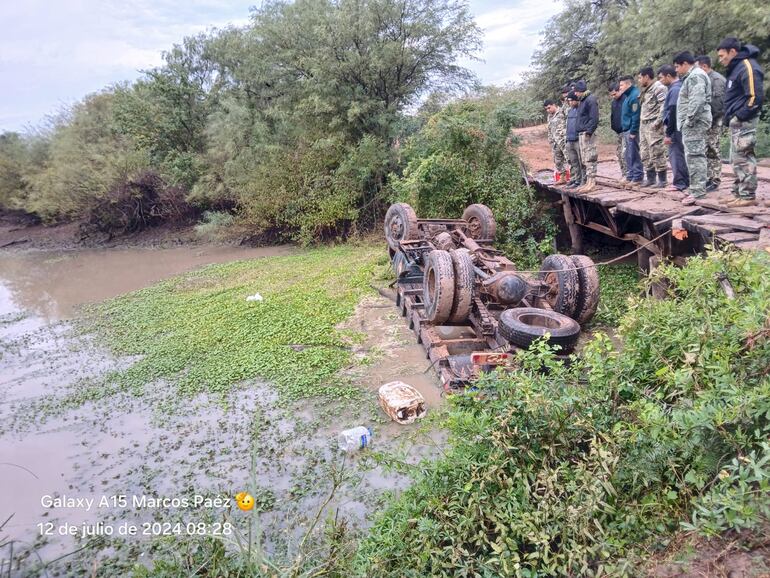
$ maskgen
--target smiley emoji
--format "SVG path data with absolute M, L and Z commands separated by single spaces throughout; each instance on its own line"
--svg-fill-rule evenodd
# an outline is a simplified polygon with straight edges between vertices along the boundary
M 253 497 L 249 494 L 245 492 L 241 492 L 237 494 L 236 493 L 235 498 L 236 502 L 239 508 L 244 511 L 249 511 L 253 509 L 255 503 Z

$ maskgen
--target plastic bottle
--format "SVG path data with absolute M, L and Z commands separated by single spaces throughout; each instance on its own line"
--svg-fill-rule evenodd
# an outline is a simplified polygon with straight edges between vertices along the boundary
M 341 432 L 338 436 L 338 445 L 341 451 L 352 452 L 365 448 L 371 444 L 372 432 L 367 427 L 359 426 Z

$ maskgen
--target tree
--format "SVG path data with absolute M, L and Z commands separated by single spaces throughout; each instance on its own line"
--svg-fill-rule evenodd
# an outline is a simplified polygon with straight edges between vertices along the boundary
M 761 59 L 766 66 L 770 61 L 770 36 L 766 33 L 770 22 L 770 14 L 762 3 L 749 0 L 736 0 L 717 2 L 702 0 L 567 0 L 565 9 L 549 21 L 543 35 L 542 47 L 533 56 L 533 69 L 529 76 L 529 82 L 537 87 L 539 96 L 553 96 L 564 82 L 570 79 L 585 78 L 595 91 L 624 74 L 635 74 L 643 65 L 656 67 L 671 62 L 675 54 L 686 49 L 698 54 L 712 54 L 716 66 L 716 47 L 722 38 L 729 35 L 759 46 L 763 51 Z

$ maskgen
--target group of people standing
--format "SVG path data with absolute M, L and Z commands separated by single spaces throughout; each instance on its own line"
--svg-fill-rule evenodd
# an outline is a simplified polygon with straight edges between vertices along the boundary
M 755 204 L 757 187 L 755 147 L 757 126 L 763 102 L 763 72 L 757 61 L 759 51 L 754 45 L 744 45 L 735 37 L 727 37 L 717 47 L 719 61 L 725 67 L 727 78 L 713 69 L 711 59 L 708 55 L 695 56 L 687 50 L 676 55 L 672 65 L 663 65 L 655 72 L 652 67 L 643 67 L 636 76 L 622 76 L 609 89 L 612 104 L 610 125 L 617 136 L 617 154 L 622 174 L 621 185 L 632 190 L 644 188 L 649 193 L 668 187 L 668 164 L 672 165 L 672 188 L 687 194 L 682 201 L 686 206 L 692 204 L 718 188 L 721 182 L 720 138 L 725 126 L 730 130 L 730 159 L 735 175 L 730 206 L 747 206 Z M 552 147 L 556 172 L 556 182 L 584 193 L 595 189 L 597 164 L 596 133 L 599 123 L 599 106 L 596 96 L 588 90 L 585 81 L 580 80 L 562 87 L 562 104 L 546 99 L 544 106 L 548 114 L 548 137 Z

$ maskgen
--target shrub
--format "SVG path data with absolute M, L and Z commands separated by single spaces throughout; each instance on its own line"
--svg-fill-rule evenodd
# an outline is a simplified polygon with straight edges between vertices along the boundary
M 407 164 L 402 175 L 392 175 L 393 200 L 411 203 L 421 217 L 446 217 L 459 218 L 467 205 L 474 203 L 485 203 L 492 209 L 498 222 L 497 245 L 521 265 L 534 267 L 542 253 L 550 249 L 556 230 L 554 221 L 546 207 L 534 196 L 534 191 L 524 185 L 519 162 L 513 151 L 509 129 L 517 121 L 516 103 L 492 104 L 482 99 L 472 99 L 451 104 L 429 118 L 423 128 L 408 140 L 403 155 Z
M 169 187 L 157 174 L 147 171 L 134 178 L 121 183 L 113 188 L 86 211 L 84 228 L 111 234 L 121 234 L 137 232 L 164 222 L 179 224 L 192 216 L 192 209 L 185 199 L 184 191 L 178 187 Z
M 449 422 L 450 446 L 443 460 L 419 465 L 415 482 L 378 517 L 370 535 L 361 545 L 357 559 L 358 571 L 368 576 L 638 576 L 640 561 L 660 542 L 682 527 L 712 534 L 732 528 L 757 528 L 768 521 L 770 464 L 766 442 L 770 427 L 770 326 L 767 307 L 770 287 L 764 280 L 770 259 L 765 253 L 716 253 L 690 260 L 685 268 L 663 267 L 658 274 L 667 276 L 673 287 L 671 300 L 636 299 L 620 326 L 623 348 L 616 352 L 607 337 L 597 336 L 568 367 L 542 345 L 519 355 L 517 372 L 488 376 L 475 391 L 453 397 Z M 715 275 L 725 273 L 736 291 L 735 300 L 726 297 Z
M 205 211 L 200 223 L 195 226 L 195 230 L 197 235 L 202 238 L 211 241 L 222 241 L 226 239 L 230 236 L 230 231 L 234 221 L 234 216 L 230 213 L 219 211 Z

